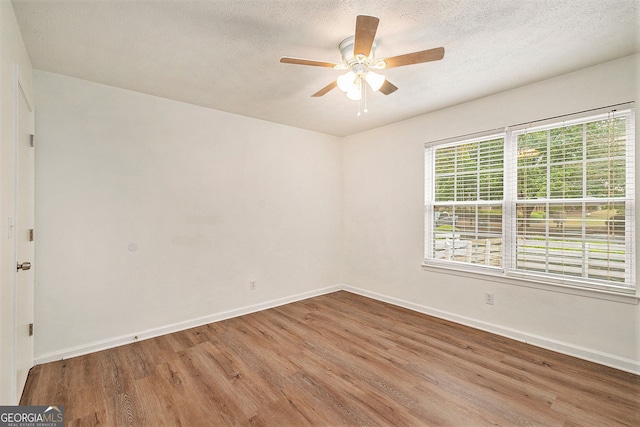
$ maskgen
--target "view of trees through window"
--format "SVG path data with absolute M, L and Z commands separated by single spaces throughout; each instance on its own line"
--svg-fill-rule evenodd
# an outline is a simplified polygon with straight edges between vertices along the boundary
M 427 259 L 444 260 L 529 273 L 573 278 L 598 283 L 616 283 L 629 286 L 631 281 L 629 243 L 631 238 L 626 226 L 632 223 L 627 211 L 629 183 L 633 173 L 630 152 L 633 148 L 633 133 L 628 131 L 632 120 L 631 114 L 619 114 L 614 117 L 605 117 L 543 128 L 519 130 L 489 137 L 428 148 L 430 162 L 427 183 L 431 200 L 427 200 L 427 218 L 432 224 L 431 235 L 427 237 Z

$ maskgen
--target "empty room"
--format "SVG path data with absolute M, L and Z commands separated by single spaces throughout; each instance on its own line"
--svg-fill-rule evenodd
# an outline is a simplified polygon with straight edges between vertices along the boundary
M 636 0 L 362 0 L 267 1 L 255 0 L 0 0 L 0 175 L 0 427 L 38 420 L 61 426 L 379 425 L 384 426 L 640 426 L 640 290 L 637 285 L 636 151 L 640 70 L 640 2 Z

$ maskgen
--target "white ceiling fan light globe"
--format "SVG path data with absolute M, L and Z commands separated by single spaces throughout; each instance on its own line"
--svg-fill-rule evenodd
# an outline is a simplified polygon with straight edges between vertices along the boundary
M 368 71 L 366 74 L 365 79 L 368 84 L 371 88 L 373 92 L 377 92 L 382 86 L 384 83 L 386 79 L 384 75 L 379 74 L 372 71 Z
M 355 86 L 356 75 L 351 69 L 350 71 L 342 75 L 337 78 L 337 85 L 339 89 L 346 93 L 353 89 L 356 85 Z
M 361 84 L 354 84 L 352 88 L 347 92 L 346 93 L 347 98 L 348 98 L 355 101 L 359 101 L 362 97 L 362 88 Z

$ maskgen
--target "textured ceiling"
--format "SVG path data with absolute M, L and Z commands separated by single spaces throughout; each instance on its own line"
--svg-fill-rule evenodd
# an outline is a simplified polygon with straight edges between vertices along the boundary
M 93 0 L 12 0 L 12 4 L 34 68 L 279 123 L 341 136 L 349 135 L 479 97 L 639 52 L 640 48 L 640 0 L 302 0 L 208 0 L 139 1 Z M 388 69 L 383 74 L 400 89 L 387 97 L 379 93 L 368 96 L 368 113 L 357 118 L 357 102 L 350 101 L 337 88 L 319 99 L 309 96 L 339 76 L 338 70 L 278 63 L 281 56 L 292 56 L 340 63 L 339 42 L 354 33 L 355 19 L 360 13 L 379 17 L 377 58 L 382 58 L 442 46 L 447 50 L 442 61 Z

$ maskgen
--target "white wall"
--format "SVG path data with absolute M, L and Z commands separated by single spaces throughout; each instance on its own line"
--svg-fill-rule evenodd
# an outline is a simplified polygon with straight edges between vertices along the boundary
M 14 297 L 15 257 L 15 245 L 8 233 L 8 219 L 14 217 L 15 126 L 16 78 L 16 69 L 20 76 L 20 81 L 29 99 L 31 92 L 31 65 L 22 40 L 10 1 L 0 1 L 0 174 L 1 178 L 0 185 L 0 405 L 16 404 L 15 388 L 14 367 L 14 318 L 15 314 Z
M 322 292 L 339 281 L 342 199 L 341 146 L 338 138 L 44 72 L 36 71 L 34 77 L 37 140 L 36 169 L 36 325 L 36 363 L 132 341 L 135 334 L 140 338 Z M 249 280 L 255 280 L 257 289 L 249 291 Z M 138 245 L 138 251 L 128 250 L 130 242 Z
M 421 267 L 423 259 L 424 143 L 431 141 L 634 100 L 636 98 L 640 55 L 636 55 L 491 96 L 349 137 L 344 140 L 345 201 L 344 210 L 344 282 L 359 292 L 537 344 L 640 373 L 640 305 L 630 304 L 458 276 L 444 272 L 424 271 Z M 495 293 L 495 306 L 484 304 L 484 294 L 488 291 Z

